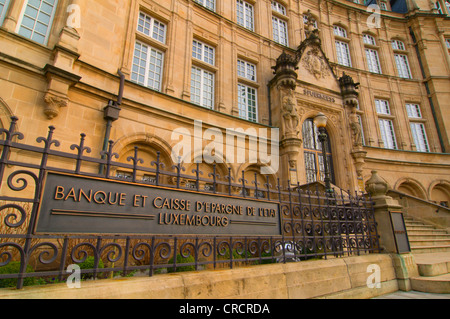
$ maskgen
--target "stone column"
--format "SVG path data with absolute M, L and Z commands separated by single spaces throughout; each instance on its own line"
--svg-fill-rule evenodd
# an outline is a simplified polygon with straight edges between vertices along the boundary
M 389 188 L 388 184 L 378 175 L 377 171 L 372 171 L 372 176 L 365 184 L 366 191 L 371 194 L 374 205 L 374 209 L 375 219 L 377 223 L 377 230 L 379 237 L 379 241 L 382 252 L 391 254 L 393 259 L 395 269 L 400 290 L 409 291 L 411 290 L 410 278 L 419 276 L 418 269 L 413 256 L 411 253 L 406 253 L 398 254 L 394 236 L 394 232 L 389 211 L 401 211 L 402 207 L 396 199 L 386 195 Z

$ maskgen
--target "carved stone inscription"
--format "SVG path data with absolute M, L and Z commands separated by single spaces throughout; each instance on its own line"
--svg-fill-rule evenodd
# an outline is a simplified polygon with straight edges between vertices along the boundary
M 47 175 L 40 207 L 36 233 L 104 233 L 127 234 L 219 234 L 260 235 L 281 235 L 279 219 L 278 203 L 259 200 L 254 200 L 161 187 L 55 173 L 49 172 Z

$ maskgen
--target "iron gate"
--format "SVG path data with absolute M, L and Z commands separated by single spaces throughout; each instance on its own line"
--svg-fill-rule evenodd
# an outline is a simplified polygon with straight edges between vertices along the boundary
M 145 163 L 139 157 L 139 149 L 135 148 L 134 156 L 129 156 L 127 164 L 113 160 L 119 156 L 113 152 L 113 141 L 109 141 L 109 151 L 102 151 L 99 157 L 86 156 L 92 150 L 85 145 L 86 134 L 81 134 L 79 144 L 70 145 L 71 152 L 60 151 L 61 143 L 54 138 L 55 128 L 50 125 L 47 137 L 37 137 L 35 145 L 21 143 L 25 136 L 16 130 L 18 118 L 12 117 L 10 129 L 0 129 L 2 150 L 0 163 L 0 269 L 13 269 L 16 265 L 16 270 L 0 271 L 0 281 L 15 280 L 19 289 L 33 279 L 39 278 L 39 282 L 47 283 L 53 280 L 61 281 L 71 274 L 66 268 L 72 264 L 84 264 L 91 259 L 91 265 L 80 270 L 82 275 L 97 278 L 117 273 L 124 275 L 137 271 L 145 271 L 150 276 L 160 272 L 190 269 L 200 269 L 275 262 L 298 261 L 311 258 L 326 258 L 357 254 L 379 252 L 379 243 L 371 198 L 366 195 L 335 190 L 332 197 L 324 195 L 317 184 L 306 185 L 282 186 L 278 178 L 276 185 L 270 185 L 268 176 L 263 186 L 255 179 L 252 184 L 243 177 L 235 181 L 231 176 L 231 167 L 228 168 L 228 176 L 221 177 L 214 173 L 203 179 L 198 165 L 193 175 L 185 174 L 183 165 L 179 164 L 167 169 L 161 163 L 159 153 L 156 161 Z M 191 235 L 169 234 L 78 234 L 74 233 L 48 234 L 35 232 L 45 179 L 47 172 L 73 175 L 83 178 L 99 178 L 109 181 L 125 181 L 129 184 L 135 184 L 178 190 L 188 189 L 194 194 L 225 195 L 232 199 L 249 199 L 250 193 L 253 201 L 278 204 L 280 235 L 227 235 L 203 234 Z M 131 172 L 127 176 L 111 173 L 122 169 Z M 138 180 L 143 173 L 148 178 Z M 162 181 L 164 176 L 168 177 L 165 185 Z M 190 184 L 181 182 L 190 179 Z M 199 186 L 208 185 L 203 189 Z

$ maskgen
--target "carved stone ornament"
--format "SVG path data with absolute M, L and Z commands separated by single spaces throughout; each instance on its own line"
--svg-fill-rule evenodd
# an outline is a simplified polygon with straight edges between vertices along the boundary
M 386 181 L 385 181 L 379 176 L 377 171 L 373 169 L 372 174 L 372 175 L 369 180 L 366 181 L 365 186 L 366 191 L 371 194 L 372 197 L 385 196 L 389 188 L 389 187 Z
M 320 55 L 320 50 L 316 47 L 308 51 L 304 56 L 302 60 L 302 64 L 305 69 L 309 71 L 313 75 L 314 75 L 316 79 L 324 78 L 330 75 L 330 71 L 327 63 L 324 57 Z
M 57 116 L 58 116 L 60 107 L 64 107 L 68 105 L 68 98 L 66 97 L 59 96 L 49 92 L 48 91 L 45 95 L 44 99 L 45 103 L 44 113 L 47 117 L 48 119 L 52 119 Z
M 282 101 L 281 110 L 282 120 L 281 124 L 283 133 L 285 138 L 296 138 L 299 133 L 299 117 L 296 106 L 296 101 L 294 97 L 293 90 L 287 89 L 287 94 L 283 96 Z

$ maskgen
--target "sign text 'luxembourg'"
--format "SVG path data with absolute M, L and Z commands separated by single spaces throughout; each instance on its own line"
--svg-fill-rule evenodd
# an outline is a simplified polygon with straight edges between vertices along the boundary
M 36 233 L 106 233 L 129 234 L 209 234 L 270 235 L 277 235 L 281 234 L 279 219 L 278 203 L 189 191 L 117 181 L 49 172 L 47 175 L 40 207 L 38 222 L 36 228 Z

